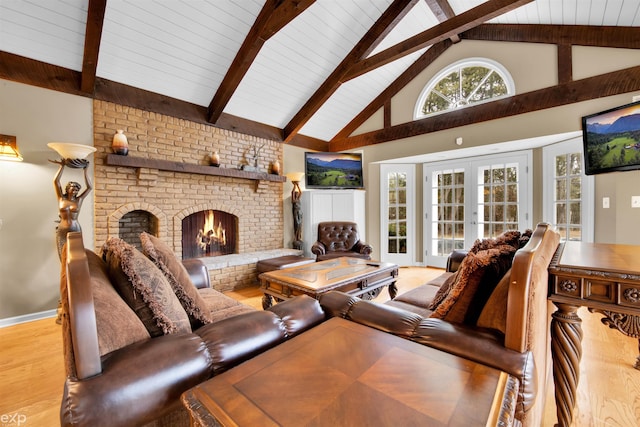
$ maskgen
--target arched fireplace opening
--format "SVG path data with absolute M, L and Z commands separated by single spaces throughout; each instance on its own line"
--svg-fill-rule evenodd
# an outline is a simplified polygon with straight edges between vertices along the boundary
M 133 210 L 123 215 L 119 221 L 119 228 L 118 233 L 120 238 L 140 250 L 142 250 L 139 235 L 144 232 L 157 236 L 159 224 L 158 218 L 148 211 L 140 210 Z
M 237 244 L 238 220 L 237 216 L 227 212 L 216 210 L 204 210 L 189 215 L 182 220 L 182 247 L 183 259 L 225 255 L 237 253 Z

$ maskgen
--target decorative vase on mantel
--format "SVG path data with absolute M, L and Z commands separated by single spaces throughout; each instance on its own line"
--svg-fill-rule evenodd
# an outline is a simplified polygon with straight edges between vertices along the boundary
M 120 128 L 114 136 L 112 144 L 112 149 L 115 154 L 122 155 L 127 155 L 129 150 L 128 145 L 128 141 L 126 136 Z
M 220 157 L 216 150 L 210 156 L 210 165 L 215 167 L 219 167 L 220 165 Z
M 271 170 L 270 172 L 271 174 L 280 175 L 281 171 L 280 161 L 276 160 L 271 163 Z

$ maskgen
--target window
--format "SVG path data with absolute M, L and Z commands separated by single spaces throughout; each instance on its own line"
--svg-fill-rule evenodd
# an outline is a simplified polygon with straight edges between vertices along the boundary
M 594 215 L 593 192 L 593 177 L 585 176 L 583 160 L 581 138 L 571 140 L 549 146 L 543 148 L 543 168 L 544 220 L 554 226 L 560 234 L 563 241 L 593 241 L 593 219 Z
M 496 62 L 487 59 L 475 58 L 460 61 L 450 66 L 434 76 L 423 90 L 415 107 L 414 118 L 419 119 L 435 114 L 481 103 L 512 95 L 515 93 L 513 80 L 507 70 Z

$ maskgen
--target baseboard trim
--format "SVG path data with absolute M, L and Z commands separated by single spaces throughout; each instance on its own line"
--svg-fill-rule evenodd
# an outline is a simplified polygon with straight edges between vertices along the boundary
M 0 319 L 0 328 L 2 328 L 19 324 L 32 321 L 44 319 L 46 318 L 57 317 L 57 309 L 50 310 L 34 313 L 12 317 L 3 319 Z

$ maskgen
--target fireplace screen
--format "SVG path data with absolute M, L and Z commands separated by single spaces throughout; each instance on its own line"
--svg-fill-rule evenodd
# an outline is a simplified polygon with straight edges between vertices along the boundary
M 186 217 L 182 221 L 182 237 L 183 259 L 200 257 L 217 256 L 236 253 L 237 216 L 226 212 L 215 210 L 207 210 L 194 213 Z

